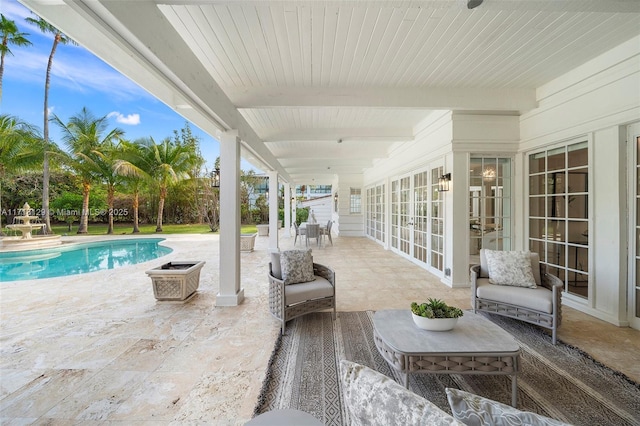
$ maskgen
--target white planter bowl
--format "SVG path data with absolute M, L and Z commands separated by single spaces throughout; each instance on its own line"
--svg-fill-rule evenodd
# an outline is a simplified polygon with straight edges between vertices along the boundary
M 418 327 L 425 330 L 434 331 L 448 331 L 454 328 L 457 322 L 458 318 L 436 318 L 432 319 L 416 315 L 412 313 L 413 321 Z

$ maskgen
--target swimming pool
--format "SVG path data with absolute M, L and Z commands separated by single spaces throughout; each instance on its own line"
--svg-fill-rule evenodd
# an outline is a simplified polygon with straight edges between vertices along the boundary
M 79 274 L 101 270 L 112 269 L 144 262 L 166 255 L 172 252 L 171 248 L 159 245 L 163 238 L 149 238 L 147 239 L 132 239 L 114 240 L 64 245 L 53 248 L 13 252 L 6 252 L 0 253 L 0 282 L 57 277 Z

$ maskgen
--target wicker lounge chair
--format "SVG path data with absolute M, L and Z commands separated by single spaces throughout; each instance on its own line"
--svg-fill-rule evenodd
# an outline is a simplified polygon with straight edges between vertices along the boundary
M 286 322 L 297 317 L 313 312 L 329 309 L 333 309 L 333 318 L 335 319 L 336 310 L 335 295 L 335 274 L 333 270 L 321 264 L 313 263 L 313 281 L 285 285 L 282 275 L 280 264 L 280 253 L 272 253 L 269 265 L 269 307 L 271 314 L 281 322 L 281 334 L 284 334 Z
M 538 253 L 531 253 L 531 264 L 537 288 L 530 288 L 490 284 L 485 250 L 483 248 L 480 252 L 480 265 L 471 266 L 472 303 L 473 311 L 481 311 L 500 315 L 532 323 L 551 330 L 553 344 L 556 344 L 557 329 L 561 322 L 561 295 L 563 288 L 563 282 L 558 278 L 542 270 Z

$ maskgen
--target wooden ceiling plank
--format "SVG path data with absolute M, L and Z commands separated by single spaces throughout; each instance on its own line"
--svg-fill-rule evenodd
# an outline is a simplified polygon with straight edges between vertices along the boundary
M 278 49 L 277 49 L 280 53 L 280 59 L 282 63 L 282 70 L 284 78 L 281 84 L 287 86 L 295 85 L 295 78 L 291 54 L 291 50 L 289 40 L 289 36 L 286 23 L 284 7 L 277 5 L 273 5 L 269 7 L 270 13 L 273 23 Z
M 368 50 L 378 17 L 379 12 L 379 8 L 374 8 L 370 9 L 366 9 L 364 15 L 360 28 L 354 28 L 357 32 L 357 40 L 354 52 L 354 56 L 345 84 L 346 86 L 355 87 L 361 87 L 360 72 L 362 68 L 365 57 Z
M 173 12 L 181 21 L 183 26 L 180 32 L 185 40 L 203 64 L 209 71 L 214 79 L 224 85 L 231 84 L 236 85 L 241 83 L 240 77 L 234 67 L 229 65 L 228 57 L 223 55 L 219 58 L 214 55 L 215 45 L 218 41 L 215 35 L 208 24 L 203 18 L 203 12 L 199 6 L 192 6 L 187 8 L 173 8 L 167 9 L 165 13 Z M 209 34 L 205 47 L 201 45 L 199 38 L 202 33 Z M 172 25 L 177 26 L 176 21 Z
M 354 63 L 362 26 L 366 15 L 366 9 L 354 7 L 352 11 L 348 25 L 348 32 L 345 41 L 345 50 L 343 58 L 342 65 L 339 76 L 336 86 L 345 87 L 348 85 L 349 75 L 351 74 Z
M 335 7 L 328 8 L 328 12 L 335 13 L 336 19 L 336 24 L 335 35 L 329 35 L 329 38 L 333 38 L 333 45 L 330 47 L 333 53 L 327 78 L 322 80 L 322 86 L 338 85 L 340 80 L 340 74 L 345 60 L 346 44 L 350 28 L 351 15 L 354 9 L 347 7 Z M 324 49 L 329 48 L 325 44 Z
M 284 7 L 284 22 L 286 26 L 286 30 L 289 47 L 289 51 L 291 58 L 291 64 L 293 76 L 293 80 L 292 84 L 296 86 L 304 86 L 303 70 L 304 66 L 302 54 L 301 38 L 300 34 L 301 26 L 301 11 L 308 9 L 305 7 Z
M 531 36 L 528 32 L 527 24 L 537 16 L 537 12 L 526 11 L 524 12 L 514 12 L 504 18 L 504 22 L 512 22 L 512 24 L 505 28 L 493 42 L 492 47 L 487 49 L 483 57 L 479 57 L 461 78 L 467 80 L 469 85 L 477 84 L 478 81 L 484 81 L 500 71 L 499 65 L 507 55 L 523 43 L 523 40 L 528 40 Z
M 471 62 L 471 57 L 480 46 L 478 39 L 485 29 L 490 27 L 492 22 L 495 18 L 495 14 L 485 13 L 478 11 L 467 22 L 467 26 L 456 33 L 456 43 L 454 49 L 450 48 L 448 59 L 441 62 L 429 78 L 429 85 L 442 86 L 447 86 L 448 81 L 455 80 L 459 84 L 464 82 L 464 80 L 460 80 L 458 76 L 461 73 L 465 63 Z
M 251 58 L 257 56 L 255 47 L 251 41 L 251 37 L 244 37 L 244 34 L 249 34 L 246 32 L 246 22 L 243 23 L 244 19 L 241 9 L 238 4 L 229 4 L 228 6 L 215 7 L 219 21 L 222 27 L 214 26 L 214 29 L 219 28 L 224 28 L 224 34 L 221 38 L 226 39 L 229 44 L 229 49 L 233 50 L 237 59 L 242 65 L 248 84 L 244 85 L 254 86 L 258 85 L 260 80 L 257 69 Z
M 391 51 L 391 45 L 398 36 L 398 32 L 402 27 L 405 15 L 405 8 L 383 9 L 389 10 L 389 14 L 384 24 L 379 20 L 377 25 L 376 32 L 379 36 L 377 41 L 375 37 L 372 41 L 372 45 L 376 47 L 370 51 L 370 59 L 368 64 L 365 63 L 366 68 L 362 78 L 365 86 L 375 85 L 376 77 L 381 68 L 394 65 L 387 59 L 395 53 Z
M 257 26 L 257 19 L 254 8 L 248 8 L 240 4 L 230 4 L 229 9 L 240 43 L 239 48 L 245 53 L 247 61 L 251 64 L 251 68 L 255 74 L 256 78 L 254 85 L 263 85 L 274 81 L 267 75 L 272 68 L 269 63 L 264 61 L 268 54 L 259 26 Z M 259 38 L 254 36 L 255 32 L 261 33 Z
M 282 57 L 277 39 L 274 23 L 270 8 L 265 4 L 260 4 L 255 7 L 256 14 L 260 24 L 264 38 L 264 41 L 267 48 L 270 61 L 274 74 L 275 81 L 274 85 L 277 86 L 285 85 L 285 74 Z
M 384 77 L 389 74 L 389 70 L 397 66 L 399 59 L 403 57 L 404 48 L 407 44 L 407 38 L 410 31 L 414 26 L 421 9 L 417 8 L 406 8 L 401 10 L 397 8 L 397 13 L 402 15 L 399 22 L 397 22 L 395 32 L 384 54 L 379 56 L 372 66 L 374 72 L 370 80 L 370 84 L 374 86 L 381 85 L 388 85 L 389 83 Z
M 311 24 L 310 28 L 311 34 L 310 49 L 310 63 L 309 67 L 311 72 L 311 80 L 309 85 L 316 86 L 320 86 L 322 81 L 322 77 L 325 71 L 324 70 L 327 65 L 323 61 L 323 52 L 326 47 L 323 41 L 325 24 L 325 8 L 315 6 L 311 8 Z
M 499 84 L 509 78 L 512 73 L 521 78 L 522 72 L 526 71 L 533 72 L 540 75 L 548 75 L 548 67 L 553 67 L 553 62 L 549 62 L 549 50 L 555 51 L 568 40 L 564 39 L 559 45 L 558 39 L 561 35 L 570 32 L 572 27 L 579 27 L 583 24 L 580 15 L 574 14 L 570 16 L 560 16 L 555 21 L 554 29 L 547 27 L 546 31 L 542 33 L 538 33 L 535 37 L 531 37 L 529 31 L 525 32 L 521 38 L 517 40 L 517 45 L 512 46 L 508 54 L 503 55 L 502 59 L 495 64 L 496 72 L 488 78 L 489 84 Z M 527 30 L 534 26 L 543 19 L 538 13 L 526 26 Z M 538 57 L 542 49 L 541 45 L 549 47 L 553 46 L 551 49 L 547 48 L 545 53 Z M 531 58 L 537 56 L 537 60 L 531 62 Z M 549 77 L 543 77 L 544 81 L 549 80 Z
M 312 31 L 313 27 L 312 10 L 311 6 L 302 6 L 297 8 L 298 12 L 298 29 L 300 41 L 301 70 L 303 86 L 308 87 L 313 85 L 314 64 L 312 58 L 314 50 L 314 46 L 312 42 Z
M 399 77 L 405 87 L 416 86 L 416 81 L 420 75 L 427 73 L 434 66 L 433 59 L 438 53 L 438 48 L 441 38 L 442 33 L 448 28 L 452 17 L 448 10 L 439 10 L 435 9 L 426 24 L 428 31 L 424 34 L 425 38 L 421 41 L 421 45 L 412 60 L 407 65 Z
M 423 58 L 430 63 L 430 66 L 416 69 L 415 77 L 412 81 L 415 86 L 426 86 L 431 85 L 431 78 L 448 58 L 455 52 L 455 48 L 462 33 L 460 29 L 465 27 L 468 20 L 473 15 L 475 11 L 459 10 L 455 11 L 451 10 L 446 15 L 447 19 L 446 26 L 442 27 L 443 31 L 441 32 L 432 54 L 432 58 Z
M 314 8 L 315 12 L 314 16 L 318 16 L 316 33 L 316 37 L 318 41 L 317 47 L 319 51 L 317 53 L 319 69 L 318 78 L 314 79 L 314 83 L 318 85 L 323 86 L 331 84 L 331 71 L 334 60 L 341 60 L 341 57 L 336 59 L 336 34 L 338 26 L 338 7 L 326 7 L 322 12 L 320 8 Z M 316 24 L 316 20 L 314 20 L 314 25 Z
M 264 77 L 264 80 L 259 83 L 264 86 L 268 86 L 277 85 L 277 79 L 275 73 L 274 64 L 272 60 L 273 56 L 267 43 L 266 31 L 261 22 L 256 8 L 248 6 L 243 6 L 242 11 L 247 24 L 247 28 L 256 49 L 258 59 L 260 63 Z

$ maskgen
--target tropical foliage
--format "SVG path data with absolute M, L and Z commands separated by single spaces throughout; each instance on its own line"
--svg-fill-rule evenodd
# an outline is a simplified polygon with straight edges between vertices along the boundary
M 106 223 L 106 233 L 113 233 L 118 222 L 127 222 L 133 225 L 132 233 L 140 232 L 141 225 L 155 221 L 155 232 L 163 232 L 163 221 L 175 224 L 185 223 L 204 224 L 213 232 L 219 229 L 219 158 L 213 171 L 207 170 L 199 146 L 200 141 L 193 133 L 188 123 L 182 129 L 173 131 L 173 135 L 157 142 L 150 137 L 132 141 L 126 140 L 123 130 L 111 126 L 107 116 L 98 117 L 85 108 L 65 121 L 54 114 L 50 119 L 49 92 L 54 57 L 59 45 L 76 44 L 58 29 L 39 17 L 25 18 L 43 33 L 52 35 L 53 42 L 48 58 L 44 84 L 43 123 L 42 133 L 34 126 L 10 115 L 0 115 L 0 196 L 0 234 L 2 229 L 2 215 L 10 221 L 26 200 L 42 216 L 46 225 L 45 232 L 51 232 L 51 219 L 66 223 L 67 231 L 78 221 L 78 234 L 88 233 L 89 223 Z M 15 22 L 0 14 L 0 96 L 1 100 L 5 55 L 12 55 L 11 46 L 29 46 L 28 34 L 21 32 Z M 251 222 L 255 212 L 250 206 L 255 186 L 259 181 L 253 172 L 243 173 L 241 184 L 242 219 L 245 224 Z M 61 141 L 49 141 L 49 123 L 61 128 Z

